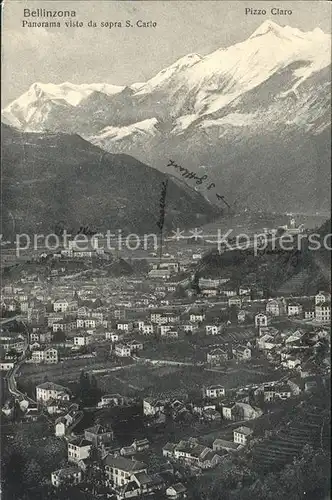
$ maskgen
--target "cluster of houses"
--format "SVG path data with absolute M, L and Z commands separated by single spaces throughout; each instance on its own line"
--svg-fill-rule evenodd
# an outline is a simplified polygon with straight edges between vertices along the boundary
M 67 440 L 68 452 L 68 466 L 52 472 L 51 479 L 53 486 L 58 487 L 68 480 L 73 484 L 80 484 L 84 479 L 87 468 L 86 462 L 93 446 L 101 449 L 102 462 L 95 466 L 102 467 L 104 474 L 104 486 L 119 500 L 127 498 L 140 498 L 144 495 L 157 494 L 161 493 L 167 497 L 176 499 L 183 498 L 187 490 L 182 483 L 177 483 L 173 473 L 173 467 L 165 463 L 158 472 L 151 470 L 148 464 L 135 458 L 136 453 L 146 450 L 149 446 L 148 440 L 135 440 L 132 445 L 118 450 L 107 451 L 107 447 L 112 439 L 112 432 L 98 425 L 85 430 L 84 435 L 76 436 Z
M 54 422 L 54 431 L 56 436 L 61 439 L 65 439 L 67 446 L 67 457 L 68 465 L 51 473 L 51 482 L 54 487 L 58 487 L 64 484 L 78 485 L 84 481 L 92 449 L 99 449 L 102 463 L 96 464 L 96 467 L 102 467 L 105 474 L 105 486 L 119 500 L 127 498 L 139 498 L 143 495 L 161 492 L 168 497 L 176 499 L 183 498 L 187 490 L 182 483 L 176 482 L 173 467 L 166 463 L 160 466 L 160 472 L 151 471 L 149 465 L 136 459 L 137 454 L 146 452 L 151 446 L 147 439 L 135 439 L 130 445 L 121 447 L 114 447 L 114 432 L 112 426 L 108 423 L 97 423 L 84 429 L 83 433 L 75 435 L 77 425 L 82 425 L 83 412 L 77 404 L 71 402 L 71 394 L 68 388 L 52 382 L 46 382 L 36 386 L 36 400 L 39 407 L 43 407 L 51 413 L 62 413 Z M 130 404 L 129 398 L 116 394 L 104 395 L 96 408 L 101 408 L 126 405 Z M 57 408 L 54 412 L 50 411 L 51 408 Z
M 16 365 L 12 353 L 26 353 L 26 363 L 52 365 L 60 362 L 60 346 L 74 352 L 85 352 L 102 342 L 116 358 L 136 358 L 143 349 L 145 342 L 153 342 L 156 337 L 164 341 L 174 341 L 195 334 L 210 338 L 222 336 L 230 324 L 252 327 L 256 335 L 252 342 L 227 346 L 214 345 L 206 354 L 206 362 L 212 367 L 220 366 L 230 359 L 246 363 L 258 349 L 270 362 L 291 372 L 284 382 L 262 384 L 251 388 L 256 400 L 260 398 L 264 404 L 287 399 L 312 390 L 319 383 L 313 375 L 310 359 L 330 336 L 324 325 L 329 324 L 331 315 L 331 295 L 320 291 L 315 297 L 299 299 L 279 298 L 264 300 L 262 291 L 246 285 L 235 286 L 227 279 L 199 279 L 200 296 L 205 299 L 218 300 L 217 310 L 211 311 L 207 300 L 199 304 L 190 286 L 185 288 L 185 300 L 174 299 L 179 284 L 170 280 L 181 270 L 178 261 L 151 267 L 146 280 L 137 278 L 109 282 L 108 278 L 100 276 L 75 283 L 75 287 L 55 269 L 50 272 L 49 283 L 42 283 L 37 276 L 27 276 L 17 285 L 6 286 L 2 288 L 1 309 L 7 316 L 16 315 L 28 325 L 29 335 L 9 332 L 4 324 L 0 332 L 1 369 L 10 370 Z M 176 499 L 186 496 L 186 487 L 173 475 L 175 464 L 185 464 L 198 473 L 220 465 L 227 454 L 241 449 L 255 436 L 249 422 L 260 417 L 264 412 L 253 401 L 249 394 L 228 393 L 223 385 L 212 385 L 202 388 L 202 397 L 195 401 L 143 397 L 142 412 L 146 425 L 164 424 L 169 416 L 174 422 L 181 421 L 218 425 L 221 421 L 236 422 L 231 440 L 217 439 L 209 447 L 195 438 L 165 443 L 161 452 L 166 462 L 156 470 L 150 467 L 139 455 L 149 452 L 151 444 L 146 438 L 135 439 L 126 446 L 116 447 L 113 427 L 107 422 L 96 422 L 75 435 L 75 429 L 82 425 L 84 414 L 79 405 L 73 403 L 71 391 L 67 387 L 51 382 L 45 382 L 36 386 L 36 408 L 27 401 L 32 419 L 42 410 L 54 421 L 54 432 L 57 437 L 66 441 L 68 466 L 51 472 L 51 482 L 56 488 L 65 483 L 81 484 L 84 480 L 91 451 L 95 448 L 100 449 L 106 484 L 119 500 L 153 494 L 158 498 L 161 494 Z M 107 394 L 102 396 L 95 410 L 123 408 L 133 405 L 133 400 L 118 394 Z M 91 258 L 98 250 L 98 246 L 85 252 L 73 247 L 64 250 L 58 259 Z M 300 322 L 299 327 L 287 332 L 272 326 L 274 318 L 288 318 Z M 301 329 L 302 320 L 318 327 L 309 332 Z
M 209 469 L 216 466 L 222 462 L 222 457 L 214 450 L 204 445 L 200 444 L 196 438 L 190 438 L 187 440 L 182 440 L 178 443 L 168 443 L 162 448 L 163 456 L 172 460 L 178 461 L 202 469 Z
M 0 335 L 0 346 L 3 352 L 14 351 L 21 352 L 25 349 L 27 341 L 32 354 L 29 362 L 51 364 L 59 362 L 58 355 L 54 350 L 60 342 L 75 351 L 99 342 L 108 342 L 112 345 L 114 354 L 120 357 L 128 357 L 142 348 L 139 342 L 128 345 L 128 335 L 145 336 L 176 340 L 183 335 L 198 333 L 208 336 L 223 336 L 226 326 L 234 320 L 230 319 L 234 311 L 236 323 L 254 324 L 256 329 L 267 326 L 273 318 L 290 317 L 298 320 L 311 321 L 313 325 L 329 325 L 331 317 L 331 293 L 320 291 L 314 297 L 294 300 L 282 298 L 256 301 L 254 312 L 250 298 L 251 288 L 244 286 L 234 289 L 222 280 L 212 280 L 200 278 L 202 290 L 212 290 L 218 288 L 225 298 L 225 304 L 220 306 L 220 312 L 211 313 L 208 306 L 189 308 L 184 312 L 175 308 L 171 310 L 153 308 L 149 310 L 149 298 L 142 298 L 146 308 L 145 314 L 132 312 L 130 321 L 124 317 L 130 312 L 131 302 L 117 308 L 111 291 L 104 292 L 102 303 L 96 293 L 96 283 L 82 286 L 78 291 L 67 285 L 58 285 L 56 289 L 58 294 L 62 293 L 64 298 L 56 298 L 41 284 L 30 283 L 24 287 L 7 286 L 2 289 L 2 311 L 16 311 L 30 328 L 29 340 L 20 334 L 12 335 L 5 328 Z M 174 293 L 175 285 L 162 285 L 156 283 L 152 291 L 161 304 L 161 297 L 170 293 Z M 232 356 L 239 360 L 251 359 L 250 346 L 242 345 L 236 347 Z M 229 355 L 221 350 L 209 353 L 207 363 L 216 364 Z M 134 284 L 127 283 L 127 290 L 125 294 L 129 297 L 136 294 Z
M 257 347 L 271 362 L 288 370 L 296 370 L 300 371 L 305 365 L 307 371 L 312 364 L 310 360 L 314 355 L 318 351 L 329 342 L 329 332 L 327 328 L 323 327 L 317 328 L 310 331 L 306 331 L 300 328 L 292 331 L 280 331 L 276 328 L 270 327 L 260 327 L 259 332 L 259 336 L 256 341 Z M 323 362 L 328 363 L 328 357 Z M 329 365 L 326 365 L 327 370 Z
M 147 464 L 136 458 L 137 454 L 146 452 L 151 446 L 147 439 L 136 439 L 128 446 L 114 447 L 114 432 L 110 424 L 98 422 L 84 429 L 83 433 L 75 435 L 75 429 L 82 419 L 82 412 L 77 404 L 71 402 L 71 393 L 68 388 L 52 382 L 45 382 L 36 386 L 36 400 L 38 405 L 48 409 L 50 414 L 62 413 L 54 422 L 54 431 L 56 436 L 66 440 L 68 466 L 52 472 L 51 477 L 52 484 L 57 487 L 65 483 L 78 484 L 84 481 L 88 461 L 92 449 L 97 448 L 101 451 L 102 463 L 105 474 L 105 486 L 109 487 L 119 500 L 131 497 L 135 498 L 145 494 L 161 492 L 170 498 L 183 498 L 187 490 L 182 483 L 177 483 L 173 473 L 175 464 L 183 464 L 190 467 L 193 473 L 218 466 L 229 452 L 239 450 L 246 445 L 253 432 L 249 427 L 241 425 L 233 430 L 233 441 L 216 439 L 210 448 L 194 437 L 175 443 L 166 443 L 162 449 L 162 455 L 167 461 L 158 471 L 152 470 Z M 157 420 L 161 415 L 170 414 L 175 420 L 179 415 L 188 414 L 195 415 L 199 419 L 206 418 L 210 421 L 219 422 L 223 419 L 236 422 L 250 421 L 262 415 L 262 411 L 248 403 L 226 400 L 226 389 L 220 385 L 213 385 L 202 388 L 202 399 L 196 403 L 178 400 L 162 400 L 155 398 L 143 398 L 142 409 L 144 418 Z M 103 396 L 97 408 L 127 405 L 126 398 L 118 394 L 109 394 Z M 169 474 L 164 475 L 165 466 Z M 49 410 L 57 407 L 56 411 Z
M 313 298 L 300 298 L 295 301 L 291 299 L 287 300 L 283 298 L 268 300 L 266 306 L 266 313 L 274 317 L 283 316 L 294 317 L 309 320 L 315 320 L 315 322 L 322 324 L 329 324 L 331 319 L 331 294 L 320 290 Z

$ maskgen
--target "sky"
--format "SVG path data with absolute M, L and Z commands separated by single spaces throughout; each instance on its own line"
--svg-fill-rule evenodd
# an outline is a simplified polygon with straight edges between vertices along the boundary
M 233 1 L 185 0 L 151 1 L 129 0 L 114 1 L 106 0 L 70 0 L 66 1 L 4 0 L 2 12 L 2 107 L 25 92 L 36 81 L 46 83 L 61 83 L 67 81 L 74 83 L 96 83 L 103 82 L 118 85 L 125 85 L 145 81 L 186 54 L 193 53 L 205 55 L 215 50 L 245 40 L 261 24 L 268 18 L 280 25 L 289 25 L 308 32 L 319 26 L 324 32 L 331 32 L 331 2 L 316 0 L 296 1 Z M 26 9 L 76 10 L 77 16 L 71 19 L 84 22 L 84 28 L 65 28 L 63 19 L 61 28 L 38 28 L 22 27 L 22 21 L 57 21 L 55 18 L 25 18 L 22 12 Z M 102 28 L 100 22 L 128 21 L 133 24 L 134 28 Z M 156 28 L 139 28 L 135 26 L 137 20 L 157 22 Z M 270 15 L 271 7 L 292 10 L 292 15 Z M 245 15 L 245 8 L 266 9 L 266 15 Z M 89 20 L 97 22 L 98 28 L 87 27 Z

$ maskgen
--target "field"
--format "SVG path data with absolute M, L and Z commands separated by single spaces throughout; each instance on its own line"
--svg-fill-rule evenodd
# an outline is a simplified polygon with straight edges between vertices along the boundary
M 66 360 L 54 365 L 47 365 L 43 364 L 39 365 L 31 364 L 23 364 L 18 375 L 19 376 L 18 380 L 28 380 L 32 382 L 39 383 L 44 381 L 46 375 L 49 381 L 62 383 L 77 380 L 82 370 L 92 373 L 95 370 L 116 370 L 133 362 L 131 359 L 122 360 L 120 361 L 114 358 L 105 360 L 102 360 L 97 358 L 86 358 L 70 360 Z
M 200 395 L 204 385 L 220 384 L 229 389 L 270 380 L 275 380 L 279 377 L 275 372 L 261 371 L 251 367 L 244 368 L 240 365 L 230 366 L 225 371 L 210 370 L 200 366 L 182 366 L 170 365 L 163 366 L 147 364 L 142 363 L 125 368 L 103 375 L 97 375 L 98 384 L 101 389 L 106 392 L 119 392 L 125 395 L 131 396 L 135 395 L 163 397 L 185 397 L 188 395 Z
M 144 346 L 144 350 L 139 354 L 143 358 L 158 360 L 168 360 L 195 364 L 206 361 L 206 355 L 208 351 L 216 347 L 221 346 L 225 347 L 229 344 L 245 344 L 255 337 L 255 332 L 252 327 L 237 327 L 229 327 L 223 334 L 214 336 L 210 335 L 207 336 L 204 331 L 200 330 L 193 335 L 180 334 L 178 339 L 164 339 L 151 337 L 147 337 L 135 335 L 135 338 L 140 340 Z

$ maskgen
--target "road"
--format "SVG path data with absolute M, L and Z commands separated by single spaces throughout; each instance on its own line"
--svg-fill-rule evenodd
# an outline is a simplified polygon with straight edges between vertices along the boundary
M 22 364 L 24 363 L 26 355 L 24 351 L 21 356 L 17 361 L 14 366 L 11 370 L 6 373 L 5 380 L 7 381 L 8 389 L 10 393 L 16 400 L 21 401 L 24 399 L 26 400 L 30 403 L 35 404 L 36 402 L 31 398 L 24 394 L 20 391 L 17 388 L 16 378 L 15 377 Z
M 15 321 L 21 321 L 22 317 L 21 315 L 16 315 L 14 316 L 9 318 L 5 318 L 0 320 L 0 326 L 1 326 L 8 323 Z

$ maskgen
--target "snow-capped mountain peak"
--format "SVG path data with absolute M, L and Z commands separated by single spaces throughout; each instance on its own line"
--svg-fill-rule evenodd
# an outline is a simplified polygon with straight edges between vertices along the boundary
M 237 100 L 268 82 L 287 70 L 287 77 L 290 83 L 280 89 L 279 97 L 298 96 L 298 88 L 316 73 L 320 72 L 331 63 L 331 35 L 326 34 L 319 28 L 306 32 L 287 26 L 281 26 L 267 19 L 247 39 L 226 48 L 220 48 L 203 57 L 194 52 L 180 58 L 147 81 L 136 83 L 126 87 L 107 84 L 74 84 L 67 82 L 58 85 L 37 82 L 31 86 L 27 92 L 13 102 L 4 110 L 3 115 L 6 122 L 19 128 L 29 130 L 61 129 L 65 122 L 70 131 L 77 131 L 87 137 L 95 137 L 106 130 L 110 131 L 110 137 L 118 137 L 130 131 L 136 135 L 152 122 L 146 121 L 157 117 L 162 126 L 180 134 L 207 115 L 222 113 Z M 232 117 L 242 115 L 241 110 L 237 113 L 231 113 Z M 135 126 L 139 123 L 143 123 L 143 128 Z M 98 94 L 94 100 L 94 93 L 99 93 L 102 97 Z
M 253 38 L 255 37 L 264 35 L 268 33 L 272 33 L 278 36 L 282 36 L 283 34 L 283 28 L 274 22 L 269 20 L 266 20 L 255 30 L 249 38 Z
M 273 35 L 281 39 L 288 40 L 293 40 L 296 44 L 299 40 L 312 41 L 326 40 L 330 39 L 330 35 L 323 32 L 320 28 L 316 28 L 312 31 L 304 32 L 297 28 L 294 28 L 287 25 L 285 26 L 281 26 L 274 22 L 269 20 L 266 20 L 255 30 L 249 38 L 250 39 L 267 35 Z
M 119 86 L 103 83 L 81 84 L 74 84 L 70 82 L 66 82 L 59 84 L 35 82 L 28 90 L 4 109 L 2 115 L 6 122 L 18 128 L 25 128 L 26 130 L 43 129 L 44 124 L 47 120 L 51 110 L 59 106 L 66 106 L 70 108 L 76 107 L 92 94 L 95 92 L 99 92 L 108 96 L 116 95 L 124 90 L 125 86 Z
M 117 86 L 103 83 L 83 84 L 74 84 L 70 82 L 65 82 L 58 85 L 50 83 L 45 83 L 37 82 L 32 84 L 27 93 L 22 95 L 22 99 L 26 94 L 26 97 L 32 98 L 33 96 L 38 97 L 44 97 L 50 99 L 62 99 L 72 106 L 76 106 L 85 98 L 94 92 L 100 92 L 111 95 L 121 92 L 126 87 L 122 86 Z
M 193 53 L 180 58 L 174 63 L 168 67 L 162 70 L 149 80 L 139 89 L 138 93 L 139 95 L 149 93 L 154 91 L 166 84 L 172 84 L 174 79 L 180 78 L 185 74 L 186 70 L 194 66 L 199 63 L 203 59 L 199 54 Z

